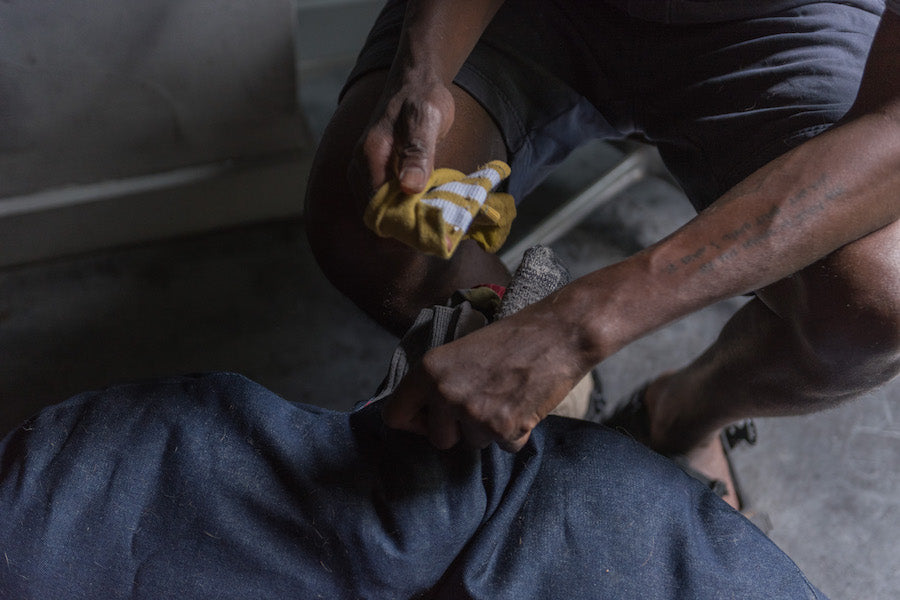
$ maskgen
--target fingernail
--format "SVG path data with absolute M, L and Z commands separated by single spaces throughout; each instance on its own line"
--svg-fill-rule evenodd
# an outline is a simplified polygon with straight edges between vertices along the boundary
M 411 188 L 422 189 L 426 182 L 426 175 L 423 169 L 416 167 L 406 167 L 400 173 L 399 178 L 404 187 Z

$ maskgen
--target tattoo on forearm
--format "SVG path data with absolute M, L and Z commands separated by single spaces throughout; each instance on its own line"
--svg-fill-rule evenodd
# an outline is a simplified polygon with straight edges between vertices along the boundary
M 801 226 L 811 217 L 823 212 L 829 204 L 843 195 L 845 191 L 841 186 L 828 186 L 827 176 L 823 174 L 818 180 L 794 194 L 784 205 L 775 205 L 764 212 L 750 218 L 739 225 L 690 253 L 664 267 L 663 272 L 671 274 L 677 272 L 682 267 L 706 260 L 698 267 L 701 272 L 712 272 L 719 266 L 738 258 L 742 253 L 763 243 L 770 238 Z

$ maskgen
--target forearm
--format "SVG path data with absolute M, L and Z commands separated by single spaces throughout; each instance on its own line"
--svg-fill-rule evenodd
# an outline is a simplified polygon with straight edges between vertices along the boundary
M 407 5 L 399 45 L 384 88 L 372 114 L 372 120 L 363 135 L 348 168 L 348 175 L 354 188 L 361 191 L 360 198 L 365 203 L 378 188 L 393 177 L 397 177 L 404 192 L 412 194 L 423 190 L 433 169 L 437 144 L 447 135 L 454 120 L 455 106 L 450 86 L 454 78 L 503 0 L 410 0 Z
M 392 70 L 392 75 L 402 77 L 406 75 L 437 77 L 444 85 L 449 85 L 504 0 L 455 0 L 451 3 L 444 0 L 419 0 L 408 3 L 400 44 Z
M 588 362 L 598 362 L 631 341 L 659 327 L 718 300 L 765 287 L 817 261 L 837 249 L 900 218 L 900 56 L 895 37 L 900 18 L 888 14 L 876 40 L 858 100 L 848 119 L 832 130 L 809 141 L 757 171 L 673 235 L 625 261 L 582 278 L 569 287 L 557 301 L 561 315 L 582 315 L 582 321 L 569 323 L 573 343 L 582 348 Z

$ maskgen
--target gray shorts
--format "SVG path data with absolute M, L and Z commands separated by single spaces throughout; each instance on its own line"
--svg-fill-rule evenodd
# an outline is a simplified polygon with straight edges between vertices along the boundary
M 699 211 L 753 171 L 803 141 L 829 128 L 846 113 L 856 96 L 866 57 L 884 5 L 883 0 L 855 0 L 837 3 L 802 0 L 607 0 L 507 0 L 454 80 L 487 110 L 499 127 L 507 146 L 512 173 L 508 190 L 519 200 L 575 148 L 592 139 L 622 139 L 633 135 L 656 145 L 667 165 Z M 405 2 L 389 0 L 372 30 L 347 85 L 365 73 L 390 67 L 397 45 Z

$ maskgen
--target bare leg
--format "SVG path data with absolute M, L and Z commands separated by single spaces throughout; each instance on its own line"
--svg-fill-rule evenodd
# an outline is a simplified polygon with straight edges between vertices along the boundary
M 422 307 L 444 302 L 455 290 L 483 283 L 506 283 L 510 275 L 500 261 L 470 241 L 463 242 L 452 259 L 444 260 L 426 255 L 391 239 L 380 238 L 364 226 L 362 216 L 367 200 L 361 191 L 352 189 L 347 179 L 347 170 L 355 146 L 369 121 L 371 112 L 384 84 L 385 72 L 375 72 L 362 78 L 348 90 L 325 132 L 314 162 L 307 190 L 305 221 L 310 244 L 323 271 L 330 281 L 374 319 L 398 335 L 405 331 Z M 467 173 L 492 159 L 506 160 L 506 149 L 496 125 L 478 103 L 455 85 L 452 89 L 456 107 L 454 123 L 447 137 L 438 144 L 435 166 L 450 167 Z
M 857 396 L 892 379 L 900 370 L 900 221 L 846 246 L 799 273 L 762 290 L 727 323 L 717 341 L 694 362 L 682 370 L 661 376 L 647 389 L 646 404 L 651 417 L 651 448 L 670 453 L 686 453 L 694 468 L 718 479 L 728 481 L 728 471 L 717 433 L 728 423 L 747 417 L 792 415 L 817 411 Z M 726 499 L 734 505 L 734 496 Z

